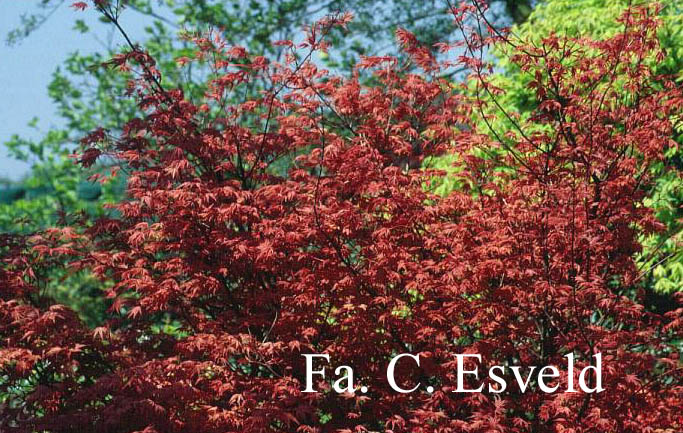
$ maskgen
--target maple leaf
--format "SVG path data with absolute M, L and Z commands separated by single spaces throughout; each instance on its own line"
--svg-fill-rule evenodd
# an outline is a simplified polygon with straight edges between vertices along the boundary
M 140 317 L 142 314 L 142 308 L 139 306 L 133 306 L 127 314 L 128 317 L 134 319 Z
M 83 11 L 84 10 L 88 8 L 88 4 L 85 2 L 76 2 L 72 4 L 71 7 L 77 10 Z
M 104 341 L 105 337 L 110 335 L 110 332 L 108 328 L 100 326 L 100 327 L 95 328 L 93 331 L 93 336 L 99 339 Z

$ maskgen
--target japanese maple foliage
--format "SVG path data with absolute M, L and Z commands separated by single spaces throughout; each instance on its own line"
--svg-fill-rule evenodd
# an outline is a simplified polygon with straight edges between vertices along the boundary
M 0 430 L 10 432 L 340 432 L 360 431 L 425 432 L 620 432 L 679 431 L 683 425 L 681 365 L 674 341 L 683 335 L 680 307 L 652 313 L 641 305 L 640 271 L 633 262 L 639 232 L 660 229 L 643 200 L 650 182 L 648 165 L 661 160 L 683 100 L 671 77 L 653 77 L 648 66 L 658 58 L 656 7 L 631 9 L 623 18 L 623 31 L 604 41 L 550 37 L 537 47 L 487 27 L 481 3 L 451 8 L 460 43 L 440 45 L 444 60 L 439 60 L 410 33 L 398 31 L 398 41 L 420 73 L 395 58 L 365 58 L 351 77 L 333 76 L 312 61 L 332 26 L 346 25 L 350 15 L 331 16 L 311 27 L 302 43 L 277 42 L 287 49 L 282 62 L 249 55 L 243 48 L 226 46 L 216 34 L 196 38 L 196 59 L 214 71 L 203 106 L 185 101 L 180 90 L 165 89 L 152 59 L 134 47 L 112 60 L 108 66 L 140 72 L 130 89 L 146 114 L 122 126 L 120 134 L 99 130 L 84 139 L 80 162 L 87 166 L 107 154 L 129 173 L 128 197 L 112 216 L 22 238 L 6 238 L 0 282 L 0 391 L 8 397 L 0 408 Z M 457 352 L 482 354 L 481 372 L 491 365 L 560 366 L 562 390 L 567 387 L 566 354 L 575 354 L 577 370 L 602 353 L 604 393 L 541 393 L 534 377 L 527 393 L 455 393 Z M 65 258 L 75 272 L 91 272 L 101 278 L 112 303 L 110 321 L 94 330 L 87 329 L 67 307 L 52 305 L 41 296 L 41 271 Z M 528 121 L 499 110 L 481 53 L 492 43 L 504 44 L 519 67 L 534 76 L 539 109 Z M 351 365 L 368 393 L 330 393 L 330 379 L 317 382 L 318 393 L 304 393 L 304 353 L 328 353 L 334 365 Z M 420 367 L 398 371 L 401 384 L 432 384 L 435 392 L 396 393 L 385 381 L 386 364 L 393 355 L 407 352 L 421 355 Z M 444 197 L 431 193 L 431 182 L 443 173 L 428 169 L 431 157 L 455 154 L 462 188 Z M 477 117 L 507 116 L 517 128 L 510 131 L 478 131 Z M 455 86 L 442 76 L 465 65 L 473 72 L 464 86 Z M 241 99 L 255 86 L 263 89 L 257 99 Z M 106 16 L 107 3 L 94 4 Z

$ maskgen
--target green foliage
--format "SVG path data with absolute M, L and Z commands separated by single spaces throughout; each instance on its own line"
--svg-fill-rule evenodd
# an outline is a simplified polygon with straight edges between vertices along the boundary
M 107 213 L 106 204 L 114 202 L 122 196 L 125 188 L 125 178 L 121 177 L 102 185 L 88 181 L 89 175 L 76 166 L 70 156 L 75 146 L 69 136 L 69 130 L 50 130 L 38 141 L 27 140 L 15 135 L 5 144 L 11 157 L 31 163 L 33 171 L 19 184 L 9 184 L 0 191 L 0 232 L 8 232 L 28 234 L 47 228 L 69 223 L 82 212 L 95 217 Z M 106 305 L 101 301 L 100 286 L 89 274 L 71 273 L 57 267 L 49 272 L 45 293 L 57 301 L 74 307 L 87 323 L 94 326 L 102 319 Z M 107 167 L 99 166 L 96 170 L 101 171 Z

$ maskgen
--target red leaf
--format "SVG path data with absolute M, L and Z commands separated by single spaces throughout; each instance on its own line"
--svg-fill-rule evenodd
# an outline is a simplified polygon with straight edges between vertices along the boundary
M 88 8 L 88 4 L 86 2 L 82 2 L 82 1 L 80 2 L 76 2 L 71 5 L 72 8 L 82 11 Z

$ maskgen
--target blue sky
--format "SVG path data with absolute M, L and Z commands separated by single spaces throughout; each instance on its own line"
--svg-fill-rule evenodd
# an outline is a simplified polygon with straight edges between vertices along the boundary
M 94 11 L 79 12 L 69 7 L 72 1 L 65 0 L 43 25 L 20 43 L 10 46 L 5 42 L 7 33 L 20 25 L 20 15 L 37 11 L 35 6 L 38 0 L 0 0 L 0 90 L 0 143 L 4 143 L 15 133 L 28 138 L 39 138 L 43 132 L 62 125 L 54 106 L 48 97 L 47 88 L 52 73 L 72 51 L 86 53 L 104 49 L 99 41 L 107 41 L 111 33 L 115 45 L 119 45 L 121 41 L 108 25 L 98 22 Z M 28 171 L 29 165 L 8 158 L 5 147 L 0 145 L 0 176 L 17 180 Z M 143 35 L 143 28 L 148 19 L 132 11 L 125 11 L 121 21 L 134 39 Z M 94 32 L 97 39 L 89 35 L 84 35 L 73 30 L 73 25 L 76 19 L 83 19 Z M 33 117 L 38 117 L 39 132 L 27 126 Z

